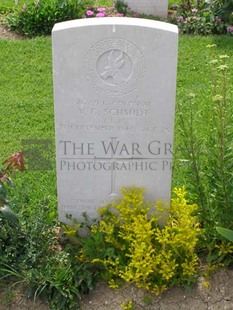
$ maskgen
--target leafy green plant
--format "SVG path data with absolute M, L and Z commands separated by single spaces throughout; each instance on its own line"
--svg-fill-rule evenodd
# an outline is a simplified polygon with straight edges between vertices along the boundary
M 177 24 L 182 34 L 198 34 L 202 35 L 217 34 L 221 34 L 230 33 L 227 27 L 231 26 L 233 23 L 233 4 L 232 0 L 210 0 L 206 1 L 202 0 L 193 1 L 187 0 L 182 0 L 177 4 L 173 4 L 173 8 L 176 13 L 176 23 L 174 20 L 174 17 L 168 19 Z
M 21 152 L 13 155 L 2 163 L 6 165 L 6 168 L 1 170 L 0 177 L 0 250 L 1 254 L 0 259 L 0 279 L 4 279 L 9 277 L 13 277 L 16 283 L 23 283 L 27 288 L 27 296 L 35 298 L 41 298 L 49 304 L 51 309 L 79 309 L 78 301 L 83 293 L 91 289 L 93 285 L 94 274 L 90 268 L 76 259 L 71 253 L 71 249 L 67 247 L 62 248 L 60 243 L 59 232 L 60 228 L 57 219 L 57 213 L 49 208 L 46 200 L 38 209 L 35 205 L 33 209 L 26 205 L 17 208 L 9 205 L 7 193 L 7 185 L 13 184 L 8 175 L 16 170 L 24 170 L 25 166 L 23 156 Z
M 21 152 L 19 152 L 6 159 L 3 163 L 6 167 L 0 169 L 0 249 L 1 251 L 0 264 L 13 264 L 17 256 L 19 256 L 22 252 L 22 242 L 24 241 L 24 237 L 19 231 L 19 219 L 17 215 L 12 208 L 8 195 L 8 186 L 14 186 L 14 184 L 9 176 L 10 175 L 14 174 L 16 170 L 21 170 L 21 171 L 25 169 L 23 156 Z M 12 229 L 16 231 L 12 234 Z M 11 243 L 15 243 L 12 248 Z
M 209 10 L 205 7 L 201 9 L 193 8 L 188 12 L 186 11 L 178 11 L 177 24 L 179 28 L 183 34 L 205 35 L 214 34 L 225 34 L 227 30 L 226 31 L 227 27 L 228 24 L 222 21 L 218 14 L 209 8 Z
M 193 5 L 193 1 L 191 0 L 181 0 L 180 6 L 183 12 L 184 11 L 191 11 L 191 9 Z
M 11 208 L 9 204 L 9 200 L 7 198 L 7 185 L 12 186 L 14 185 L 12 181 L 8 175 L 14 173 L 15 170 L 19 170 L 23 171 L 25 168 L 24 164 L 24 160 L 22 152 L 18 152 L 7 159 L 3 162 L 3 165 L 7 165 L 4 169 L 0 167 L 0 211 L 4 217 L 8 220 L 12 222 L 16 222 L 18 219 L 16 215 Z
M 22 283 L 26 289 L 25 293 L 29 298 L 33 298 L 35 300 L 40 299 L 49 304 L 50 309 L 56 310 L 61 309 L 65 309 L 69 310 L 74 309 L 79 309 L 79 301 L 82 295 L 86 293 L 93 288 L 93 272 L 85 264 L 77 263 L 68 252 L 64 251 L 61 249 L 54 251 L 45 251 L 41 257 L 40 262 L 32 267 L 32 266 L 24 264 L 18 264 L 21 268 L 15 269 L 8 265 L 1 266 L 1 271 L 5 273 L 2 277 L 3 279 L 7 276 L 13 276 L 17 284 Z
M 16 11 L 16 12 L 9 15 L 6 20 L 9 29 L 29 36 L 42 35 L 46 35 L 51 34 L 51 31 L 55 23 L 56 23 L 73 19 L 81 18 L 83 14 L 84 10 L 82 3 L 78 0 L 38 0 L 28 4 L 24 4 L 21 10 Z
M 121 0 L 116 0 L 114 4 L 116 10 L 120 13 L 124 15 L 127 15 L 128 10 L 128 6 L 127 1 Z
M 140 188 L 132 187 L 122 189 L 122 198 L 115 201 L 107 205 L 99 210 L 100 220 L 97 224 L 91 226 L 90 233 L 83 241 L 81 260 L 89 263 L 100 270 L 103 278 L 109 282 L 110 286 L 116 287 L 123 281 L 134 283 L 139 287 L 142 287 L 156 294 L 161 293 L 169 287 L 180 284 L 191 283 L 195 280 L 198 270 L 198 258 L 195 250 L 200 232 L 199 225 L 193 213 L 197 207 L 196 205 L 190 205 L 185 198 L 186 193 L 184 189 L 175 189 L 174 191 L 177 197 L 173 198 L 170 208 L 161 202 L 151 203 L 144 200 L 144 190 Z
M 148 294 L 145 294 L 142 299 L 143 303 L 146 305 L 151 305 L 153 300 L 152 301 L 152 296 Z
M 55 310 L 62 309 L 79 309 L 79 300 L 82 294 L 86 293 L 93 288 L 95 274 L 90 267 L 76 259 L 72 253 L 73 249 L 67 246 L 61 246 L 59 235 L 60 228 L 56 218 L 56 214 L 50 211 L 46 204 L 32 210 L 24 205 L 18 213 L 18 226 L 8 226 L 3 221 L 3 225 L 5 236 L 2 231 L 0 234 L 0 243 L 3 247 L 1 252 L 0 269 L 0 275 L 2 279 L 8 277 L 14 277 L 16 283 L 22 283 L 26 288 L 26 294 L 30 297 L 35 299 L 40 298 L 49 304 L 50 308 Z M 78 253 L 76 248 L 76 254 Z
M 226 21 L 230 21 L 230 20 L 233 16 L 232 17 L 233 7 L 233 0 L 210 0 L 206 3 L 208 3 L 208 6 L 214 10 L 222 20 Z
M 233 242 L 233 230 L 231 230 L 221 227 L 216 227 L 217 232 L 230 241 Z
M 228 83 L 229 79 L 228 74 L 228 55 L 219 55 L 210 61 L 212 80 L 212 99 L 209 105 L 201 105 L 197 108 L 197 104 L 194 94 L 189 98 L 190 104 L 186 106 L 186 113 L 183 105 L 178 107 L 178 114 L 180 121 L 180 128 L 185 146 L 183 150 L 183 156 L 188 164 L 186 168 L 188 189 L 192 196 L 192 199 L 198 203 L 199 207 L 198 214 L 205 232 L 205 237 L 203 241 L 203 247 L 207 248 L 209 252 L 208 259 L 229 262 L 226 254 L 231 254 L 232 250 L 231 245 L 223 244 L 216 232 L 215 226 L 222 226 L 232 230 L 233 216 L 232 210 L 233 188 L 233 180 L 232 171 L 233 167 L 232 144 L 233 131 L 231 126 L 232 118 L 231 91 Z M 199 120 L 209 119 L 205 127 L 199 132 Z M 209 45 L 211 51 L 215 45 Z

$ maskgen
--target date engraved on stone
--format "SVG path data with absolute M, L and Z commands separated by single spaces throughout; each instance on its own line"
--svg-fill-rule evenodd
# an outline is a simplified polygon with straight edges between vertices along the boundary
M 88 80 L 95 89 L 111 96 L 115 96 L 124 95 L 129 93 L 136 89 L 142 84 L 145 72 L 145 65 L 144 58 L 140 50 L 133 44 L 125 39 L 117 38 L 108 38 L 100 41 L 91 47 L 87 54 L 84 64 L 84 68 L 85 74 Z

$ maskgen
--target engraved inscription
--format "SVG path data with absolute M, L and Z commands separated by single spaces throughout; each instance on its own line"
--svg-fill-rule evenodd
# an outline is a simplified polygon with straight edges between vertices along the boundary
M 61 124 L 63 123 L 58 124 L 58 129 L 60 130 L 67 131 L 71 131 L 76 130 L 82 132 L 125 132 L 132 133 L 136 131 L 136 128 L 133 126 L 129 126 L 123 122 L 122 121 L 123 125 L 99 125 L 85 124 L 80 125 L 74 124 Z M 171 128 L 168 126 L 159 127 L 153 126 L 155 127 L 145 127 L 140 130 L 141 131 L 137 130 L 137 132 L 143 132 L 144 134 L 148 134 L 152 132 L 155 133 L 169 134 L 171 132 Z M 116 123 L 116 121 L 113 116 L 113 118 L 106 118 L 105 121 L 107 123 Z M 118 120 L 120 124 L 120 120 Z
M 170 171 L 172 168 L 172 144 L 169 142 L 165 142 L 158 140 L 149 140 L 145 143 L 141 143 L 138 141 L 128 142 L 122 141 L 116 136 L 110 136 L 108 140 L 101 140 L 93 142 L 89 142 L 66 140 L 61 140 L 59 145 L 60 151 L 60 171 L 64 173 L 70 173 L 75 172 L 81 174 L 85 172 L 86 173 L 90 171 L 94 173 L 103 172 L 109 180 L 109 189 L 108 193 L 111 198 L 117 196 L 117 185 L 119 180 L 122 176 L 121 172 L 134 171 L 146 171 L 152 173 L 158 173 Z
M 139 48 L 127 40 L 120 38 L 108 38 L 98 42 L 91 47 L 87 54 L 84 64 L 84 69 L 87 79 L 96 90 L 109 95 L 114 96 L 125 95 L 139 87 L 142 83 L 145 72 L 145 65 L 144 58 Z
M 150 115 L 151 111 L 151 102 L 149 101 L 131 100 L 133 101 L 115 100 L 106 100 L 86 99 L 78 98 L 74 103 L 79 113 L 82 117 L 82 121 L 89 122 L 89 116 L 98 120 L 103 124 L 127 125 L 127 120 L 131 118 L 133 119 L 138 118 L 146 118 Z

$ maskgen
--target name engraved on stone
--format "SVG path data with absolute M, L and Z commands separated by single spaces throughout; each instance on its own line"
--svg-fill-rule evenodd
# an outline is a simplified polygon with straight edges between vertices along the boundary
M 123 124 L 121 123 L 125 123 L 124 118 L 131 117 L 135 118 L 148 116 L 151 110 L 151 103 L 147 101 L 143 102 L 137 101 L 113 101 L 109 100 L 105 101 L 92 100 L 77 98 L 76 104 L 78 111 L 83 117 L 88 116 L 91 114 L 99 118 L 99 117 L 103 116 L 105 118 L 101 118 L 101 122 Z

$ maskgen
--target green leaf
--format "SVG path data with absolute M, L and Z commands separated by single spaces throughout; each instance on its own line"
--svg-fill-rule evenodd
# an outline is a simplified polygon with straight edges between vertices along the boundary
M 6 197 L 7 192 L 5 186 L 2 184 L 0 184 L 0 199 L 5 199 Z
M 233 231 L 222 227 L 216 227 L 217 232 L 222 235 L 222 236 L 226 238 L 230 241 L 233 242 Z
M 18 215 L 17 217 L 16 213 L 14 213 L 10 207 L 6 205 L 4 205 L 4 206 L 0 208 L 0 210 L 5 218 L 9 221 L 12 222 L 17 222 L 18 220 Z

